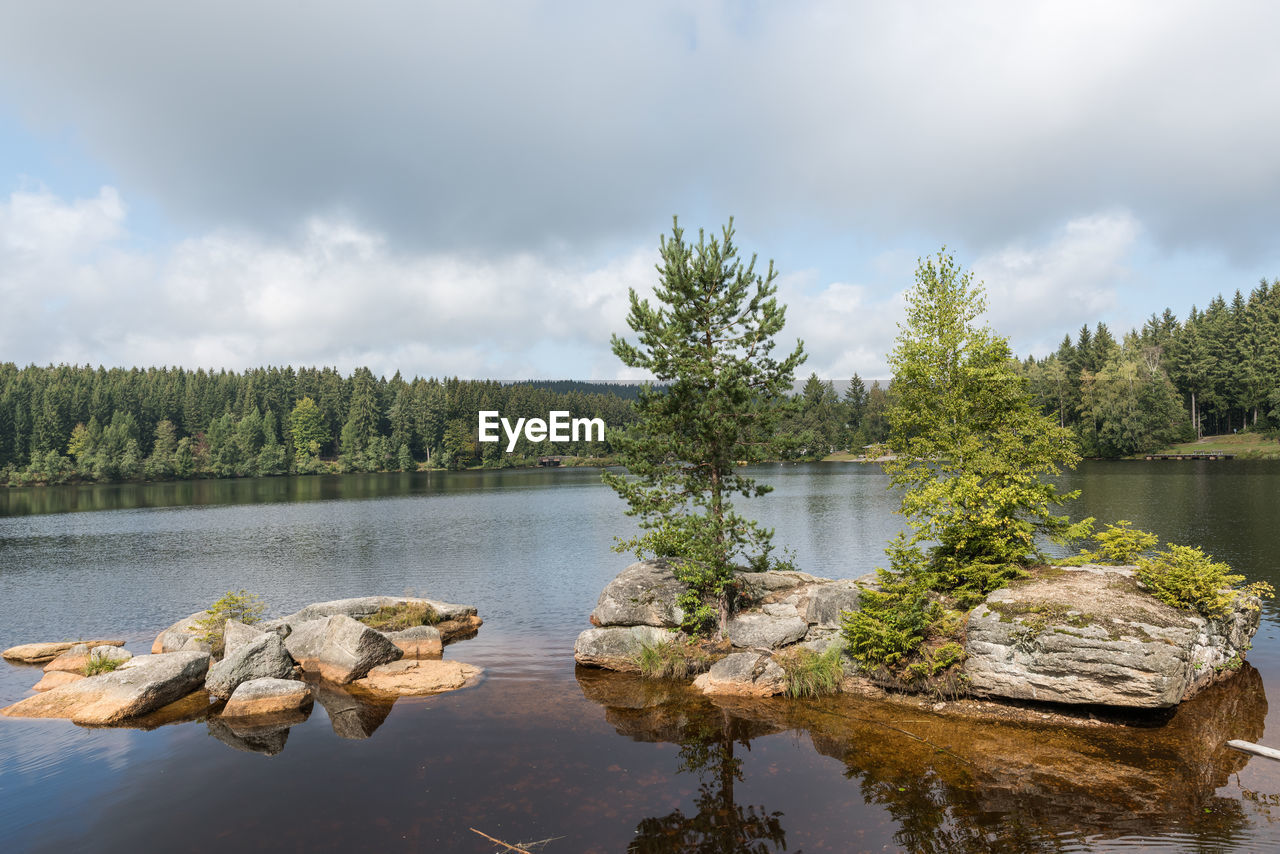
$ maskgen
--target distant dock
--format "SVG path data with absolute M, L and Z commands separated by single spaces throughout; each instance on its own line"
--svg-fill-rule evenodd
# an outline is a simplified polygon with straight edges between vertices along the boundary
M 1208 452 L 1165 454 L 1149 454 L 1144 456 L 1145 460 L 1218 460 L 1233 459 L 1235 454 L 1213 451 Z

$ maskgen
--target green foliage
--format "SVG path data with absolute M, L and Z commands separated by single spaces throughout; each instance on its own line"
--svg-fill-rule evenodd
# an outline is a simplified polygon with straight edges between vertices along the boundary
M 373 614 L 357 618 L 360 622 L 380 631 L 398 631 L 418 626 L 434 625 L 442 621 L 442 617 L 433 607 L 426 603 L 406 602 L 381 608 Z
M 844 614 L 842 629 L 851 657 L 869 667 L 893 667 L 914 655 L 942 617 L 944 609 L 930 591 L 922 565 L 908 566 L 899 563 L 893 571 L 878 570 L 879 589 L 864 589 L 861 594 L 859 610 Z
M 814 698 L 839 692 L 844 673 L 841 646 L 832 646 L 820 654 L 808 648 L 798 647 L 783 652 L 774 658 L 785 671 L 787 683 L 786 695 L 795 698 Z
M 104 673 L 112 672 L 119 668 L 128 659 L 124 659 L 105 657 L 95 657 L 91 656 L 88 662 L 84 667 L 83 672 L 86 677 L 90 677 Z
M 1235 589 L 1235 585 L 1245 580 L 1244 576 L 1230 573 L 1230 568 L 1225 562 L 1215 562 L 1199 548 L 1170 544 L 1166 551 L 1158 553 L 1151 558 L 1139 558 L 1135 577 L 1156 598 L 1175 607 L 1194 610 L 1209 618 L 1224 616 L 1239 595 L 1274 598 L 1274 588 L 1266 582 L 1256 582 L 1242 589 Z
M 1126 565 L 1131 564 L 1142 555 L 1148 553 L 1158 545 L 1158 537 L 1154 534 L 1132 528 L 1129 520 L 1119 520 L 1113 524 L 1109 524 L 1105 530 L 1094 537 L 1097 547 L 1098 563 L 1117 565 Z
M 795 369 L 805 358 L 800 344 L 781 360 L 773 356 L 774 339 L 784 325 L 785 310 L 774 297 L 776 274 L 771 264 L 766 275 L 756 274 L 754 257 L 745 265 L 738 259 L 731 222 L 717 239 L 700 233 L 697 245 L 686 244 L 678 223 L 660 245 L 659 281 L 654 291 L 657 307 L 630 291 L 629 327 L 639 335 L 635 345 L 614 335 L 613 351 L 627 366 L 648 371 L 661 385 L 644 387 L 635 405 L 637 424 L 614 442 L 628 475 L 605 472 L 603 478 L 628 504 L 628 515 L 638 516 L 642 534 L 618 544 L 617 550 L 667 558 L 690 592 L 681 602 L 687 616 L 683 628 L 694 635 L 723 629 L 732 607 L 737 563 L 760 567 L 759 555 L 768 553 L 772 532 L 734 512 L 730 496 L 760 497 L 769 490 L 739 472 L 737 460 L 755 458 L 776 444 L 773 427 L 789 393 Z
M 641 674 L 648 678 L 666 678 L 683 680 L 708 670 L 716 658 L 702 646 L 692 639 L 686 638 L 676 638 L 653 646 L 643 645 L 637 661 Z
M 1019 567 L 1038 555 L 1037 535 L 1062 536 L 1069 528 L 1067 519 L 1051 511 L 1077 494 L 1060 495 L 1049 477 L 1075 465 L 1079 458 L 1070 432 L 1034 409 L 1023 380 L 1010 361 L 1008 342 L 977 323 L 986 306 L 981 287 L 944 252 L 920 262 L 907 301 L 907 317 L 890 358 L 895 374 L 888 446 L 896 458 L 884 464 L 894 485 L 904 489 L 900 512 L 908 519 L 913 532 L 893 545 L 902 563 L 915 566 L 922 560 L 913 552 L 926 542 L 933 543 L 923 564 L 928 589 L 956 593 L 965 604 L 1018 576 Z
M 258 622 L 265 611 L 265 605 L 258 596 L 242 589 L 238 591 L 228 591 L 207 609 L 204 616 L 196 621 L 200 631 L 199 639 L 210 645 L 214 655 L 220 655 L 224 647 L 224 631 L 227 620 L 234 620 L 246 624 L 252 624 Z

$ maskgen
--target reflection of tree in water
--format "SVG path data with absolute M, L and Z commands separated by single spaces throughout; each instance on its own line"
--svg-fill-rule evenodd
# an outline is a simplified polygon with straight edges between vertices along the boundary
M 750 732 L 743 722 L 722 713 L 697 718 L 681 731 L 679 752 L 681 760 L 678 771 L 697 774 L 700 779 L 699 792 L 695 799 L 696 813 L 688 816 L 679 808 L 665 816 L 645 818 L 637 826 L 637 836 L 627 850 L 636 854 L 669 854 L 673 852 L 703 852 L 707 854 L 762 854 L 786 850 L 785 833 L 781 824 L 782 812 L 767 812 L 763 806 L 743 806 L 736 803 L 735 784 L 743 781 L 742 760 L 735 756 L 736 744 L 749 750 Z

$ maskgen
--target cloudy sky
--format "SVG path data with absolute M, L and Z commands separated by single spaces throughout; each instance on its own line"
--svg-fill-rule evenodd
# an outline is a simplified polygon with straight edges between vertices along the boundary
M 1117 334 L 1167 306 L 1183 317 L 1189 307 L 1280 274 L 1280 6 L 1266 3 L 895 3 L 431 2 L 122 3 L 7 3 L 0 13 L 0 361 L 239 368 L 268 364 L 371 366 L 375 372 L 496 378 L 629 376 L 607 349 L 611 332 L 624 332 L 627 288 L 650 289 L 658 239 L 677 213 L 686 227 L 716 229 L 733 214 L 741 246 L 777 263 L 789 337 L 802 337 L 820 377 L 881 376 L 917 258 L 946 245 L 987 284 L 991 322 L 1021 354 L 1043 355 L 1084 322 L 1107 321 Z

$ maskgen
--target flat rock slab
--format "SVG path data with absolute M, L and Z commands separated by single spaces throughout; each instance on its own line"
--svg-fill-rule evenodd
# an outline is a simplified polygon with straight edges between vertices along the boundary
M 7 660 L 31 664 L 43 664 L 49 662 L 78 644 L 83 644 L 90 648 L 97 646 L 114 646 L 119 647 L 124 645 L 125 640 L 99 639 L 100 640 L 78 641 L 44 642 L 19 645 L 3 650 L 3 658 Z
M 340 614 L 355 619 L 369 616 L 386 607 L 409 604 L 428 604 L 444 620 L 460 620 L 477 615 L 477 609 L 473 606 L 463 605 L 419 597 L 389 596 L 366 596 L 311 604 L 292 614 L 257 624 L 262 630 L 273 630 L 283 623 L 291 626 Z
M 404 657 L 410 659 L 438 659 L 442 656 L 443 642 L 442 635 L 435 626 L 418 626 L 395 632 L 383 633 L 390 641 L 404 653 Z
M 57 670 L 45 672 L 41 679 L 33 686 L 33 690 L 40 692 L 46 691 L 87 678 L 81 673 Z
M 644 646 L 656 646 L 675 638 L 677 633 L 668 629 L 649 626 L 632 626 L 628 627 L 605 627 L 588 629 L 580 634 L 575 643 L 575 659 L 579 664 L 633 672 L 639 672 L 638 658 Z
M 973 695 L 1069 704 L 1089 704 L 1141 708 L 1170 708 L 1216 679 L 1232 660 L 1241 661 L 1259 621 L 1258 603 L 1239 596 L 1232 611 L 1222 618 L 1208 621 L 1197 614 L 1163 604 L 1140 589 L 1127 567 L 1054 567 L 989 595 L 985 603 L 972 610 L 968 622 L 964 669 Z
M 647 625 L 663 628 L 679 628 L 685 614 L 676 602 L 685 587 L 674 575 L 670 566 L 665 560 L 648 560 L 631 564 L 605 586 L 590 617 L 592 624 L 599 627 Z
M 796 616 L 786 617 L 779 617 L 757 612 L 746 612 L 734 617 L 728 622 L 726 634 L 733 646 L 739 648 L 758 648 L 775 649 L 798 641 L 804 638 L 809 628 L 809 623 L 804 619 Z
M 168 654 L 136 656 L 114 671 L 81 679 L 25 699 L 0 711 L 3 715 L 13 717 L 68 718 L 76 723 L 90 725 L 112 725 L 148 713 L 202 688 L 210 659 L 206 652 L 185 652 Z
M 310 709 L 314 701 L 313 693 L 307 684 L 297 680 L 265 677 L 248 680 L 239 685 L 229 699 L 221 714 L 226 719 L 279 716 Z
M 231 698 L 243 683 L 264 678 L 287 679 L 293 676 L 295 662 L 280 637 L 273 633 L 260 633 L 257 637 L 240 645 L 209 669 L 205 682 L 205 690 L 212 696 L 224 699 Z
M 713 664 L 709 671 L 700 675 L 694 680 L 693 685 L 705 694 L 766 697 L 784 692 L 787 688 L 785 670 L 767 654 L 744 652 L 729 655 Z
M 418 696 L 436 694 L 459 689 L 477 681 L 483 672 L 482 668 L 454 660 L 402 660 L 372 668 L 369 674 L 356 682 L 357 686 L 379 693 L 401 696 Z

